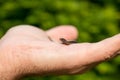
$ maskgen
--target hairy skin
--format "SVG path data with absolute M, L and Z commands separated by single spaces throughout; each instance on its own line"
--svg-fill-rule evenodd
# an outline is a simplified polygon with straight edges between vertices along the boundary
M 35 27 L 28 25 L 22 25 L 11 28 L 1 39 L 0 42 L 0 80 L 16 80 L 20 79 L 24 76 L 29 75 L 53 75 L 60 74 L 58 75 L 67 74 L 80 74 L 84 72 L 93 67 L 101 62 L 108 60 L 112 58 L 117 55 L 120 49 L 120 34 L 114 36 L 96 43 L 72 43 L 71 45 L 71 41 L 75 40 L 77 37 L 77 31 L 75 27 L 71 26 L 59 26 L 55 28 L 51 29 L 47 31 L 44 31 Z M 61 44 L 60 38 L 66 39 L 62 42 L 65 44 Z M 69 45 L 65 45 L 69 43 Z

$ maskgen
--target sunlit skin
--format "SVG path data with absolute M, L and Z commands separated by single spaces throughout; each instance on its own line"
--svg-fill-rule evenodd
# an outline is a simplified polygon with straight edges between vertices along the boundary
M 28 25 L 21 25 L 12 28 L 8 30 L 6 34 L 1 38 L 0 43 L 0 80 L 16 80 L 20 79 L 24 76 L 29 75 L 50 75 L 75 74 L 79 74 L 83 73 L 93 67 L 102 62 L 110 59 L 114 57 L 119 54 L 120 46 L 120 34 L 118 34 L 110 38 L 94 43 L 73 43 L 77 38 L 78 34 L 77 30 L 75 27 L 67 25 L 68 26 L 62 25 L 64 26 L 58 26 L 47 31 Z

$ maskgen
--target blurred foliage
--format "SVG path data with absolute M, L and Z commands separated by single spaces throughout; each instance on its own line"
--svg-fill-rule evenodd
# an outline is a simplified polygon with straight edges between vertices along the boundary
M 62 25 L 75 25 L 79 32 L 79 36 L 78 41 L 81 42 L 95 42 L 114 35 L 120 32 L 120 0 L 0 0 L 0 37 L 2 37 L 8 29 L 14 26 L 22 24 L 27 24 L 36 26 L 45 30 L 46 30 L 55 26 Z M 90 71 L 86 73 L 81 75 L 67 76 L 53 76 L 39 77 L 35 77 L 25 78 L 25 80 L 120 80 L 120 57 L 118 57 L 110 61 L 102 63 Z

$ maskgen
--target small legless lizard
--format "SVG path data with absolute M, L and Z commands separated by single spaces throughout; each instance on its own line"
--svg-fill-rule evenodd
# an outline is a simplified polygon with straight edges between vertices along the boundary
M 75 43 L 77 43 L 77 41 L 67 41 L 66 39 L 62 38 L 60 38 L 60 42 L 61 40 L 62 44 L 69 45 Z
M 77 41 L 68 41 L 64 38 L 60 38 L 59 40 L 63 43 L 61 44 L 69 45 L 75 43 L 77 43 Z M 54 41 L 49 37 L 48 37 L 50 41 Z

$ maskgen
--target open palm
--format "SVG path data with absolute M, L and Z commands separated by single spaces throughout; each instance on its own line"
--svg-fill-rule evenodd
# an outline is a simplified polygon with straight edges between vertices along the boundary
M 27 25 L 23 25 L 15 27 L 14 27 L 9 30 L 8 31 L 2 38 L 0 41 L 0 52 L 1 50 L 0 57 L 3 69 L 4 68 L 6 68 L 6 70 L 5 70 L 8 75 L 11 75 L 11 78 L 16 78 L 31 74 L 47 75 L 56 74 L 75 74 L 82 73 L 87 70 L 99 63 L 103 61 L 105 61 L 117 55 L 120 48 L 120 36 L 119 34 L 110 38 L 106 39 L 96 43 L 77 43 L 68 45 L 62 44 L 61 43 L 60 38 L 64 38 L 68 40 L 75 40 L 77 37 L 77 29 L 76 31 L 75 27 L 69 26 L 61 26 L 51 29 L 47 31 L 44 31 L 35 27 Z

